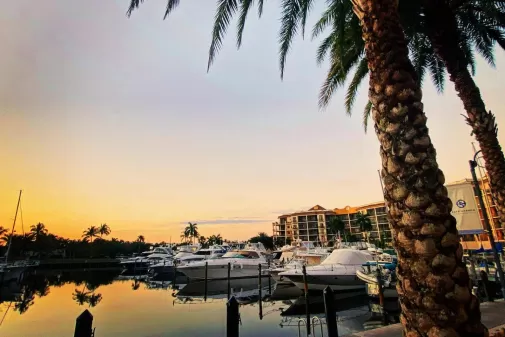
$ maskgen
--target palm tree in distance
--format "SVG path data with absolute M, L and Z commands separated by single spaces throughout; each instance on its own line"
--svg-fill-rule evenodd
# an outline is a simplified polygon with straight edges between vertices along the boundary
M 7 229 L 2 226 L 0 226 L 0 237 L 1 237 L 8 232 Z
M 470 292 L 468 271 L 462 261 L 463 251 L 460 244 L 455 218 L 450 215 L 452 205 L 444 186 L 445 178 L 437 163 L 435 150 L 428 132 L 422 101 L 422 93 L 416 72 L 409 58 L 409 51 L 398 12 L 398 0 L 351 0 L 353 11 L 359 20 L 369 71 L 369 99 L 372 105 L 372 114 L 379 143 L 386 202 L 388 213 L 395 239 L 393 243 L 398 254 L 397 285 L 402 312 L 403 335 L 412 336 L 453 336 L 482 337 L 487 335 L 487 330 L 481 322 L 479 302 Z M 282 0 L 282 8 L 280 36 L 280 70 L 283 77 L 285 60 L 291 44 L 291 39 L 299 29 L 304 30 L 307 14 L 314 0 Z M 237 44 L 241 43 L 243 28 L 252 1 L 219 0 L 209 53 L 209 67 L 212 63 L 222 44 L 224 35 L 233 15 L 239 13 Z M 169 0 L 165 17 L 179 4 L 179 0 Z M 142 0 L 131 0 L 130 12 L 139 5 Z M 349 0 L 331 0 L 328 4 L 336 3 L 345 4 Z M 264 4 L 261 0 L 257 2 L 260 14 Z M 346 22 L 339 24 L 345 27 Z
M 373 228 L 372 223 L 369 217 L 366 215 L 362 213 L 358 213 L 356 216 L 356 223 L 359 227 L 364 239 L 368 242 L 369 234 L 369 233 Z
M 40 238 L 47 235 L 48 231 L 44 224 L 39 222 L 35 225 L 32 225 L 30 228 L 31 235 L 35 242 L 39 242 Z
M 145 237 L 142 235 L 140 235 L 138 236 L 136 241 L 140 243 L 145 243 Z
M 103 223 L 105 224 L 101 224 L 98 228 L 98 232 L 100 235 L 101 238 L 103 235 L 107 236 L 111 233 L 111 229 L 110 228 L 107 224 Z
M 97 237 L 99 233 L 99 229 L 98 228 L 94 226 L 90 226 L 89 228 L 84 231 L 83 232 L 82 236 L 84 240 L 89 241 L 92 243 L 93 243 L 95 237 Z
M 189 222 L 185 229 L 185 232 L 189 238 L 191 238 L 193 245 L 194 243 L 196 238 L 197 240 L 199 236 L 197 225 L 198 224 Z
M 344 221 L 339 217 L 338 216 L 331 219 L 328 224 L 328 234 L 333 234 L 334 238 L 339 233 L 343 236 L 345 241 L 347 241 L 347 236 L 346 225 Z

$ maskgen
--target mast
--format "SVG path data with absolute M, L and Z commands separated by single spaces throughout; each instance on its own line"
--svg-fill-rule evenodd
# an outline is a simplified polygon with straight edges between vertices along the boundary
M 12 228 L 11 233 L 8 244 L 8 246 L 5 257 L 5 261 L 7 264 L 12 241 L 12 240 L 14 233 L 17 216 L 20 204 L 22 192 L 22 190 L 20 190 L 16 209 L 15 215 Z

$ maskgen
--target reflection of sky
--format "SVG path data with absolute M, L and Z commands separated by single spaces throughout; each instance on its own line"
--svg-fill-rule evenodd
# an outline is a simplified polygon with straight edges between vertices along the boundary
M 172 290 L 148 290 L 143 283 L 136 292 L 131 289 L 132 281 L 119 281 L 112 284 L 99 287 L 96 291 L 102 294 L 103 299 L 96 307 L 89 309 L 93 315 L 97 336 L 104 337 L 112 336 L 133 337 L 153 337 L 172 336 L 176 334 L 198 337 L 225 336 L 226 308 L 225 301 L 217 301 L 199 304 L 173 304 Z M 66 284 L 61 287 L 51 287 L 49 295 L 41 298 L 36 297 L 34 305 L 23 315 L 11 310 L 0 328 L 2 336 L 17 337 L 46 336 L 59 337 L 72 336 L 76 317 L 89 306 L 80 306 L 71 298 L 76 286 L 72 284 Z M 260 336 L 269 337 L 280 336 L 291 337 L 298 334 L 296 326 L 280 328 L 280 308 L 287 309 L 288 305 L 279 302 L 265 303 L 263 309 L 264 317 L 262 321 L 259 320 L 257 303 L 241 306 L 240 310 L 242 321 L 241 336 L 246 337 Z M 347 320 L 339 325 L 339 332 L 344 333 L 351 332 L 345 328 L 359 329 L 365 316 L 357 321 Z M 362 315 L 363 311 L 347 311 L 347 317 Z M 5 312 L 7 306 L 3 302 L 1 311 Z

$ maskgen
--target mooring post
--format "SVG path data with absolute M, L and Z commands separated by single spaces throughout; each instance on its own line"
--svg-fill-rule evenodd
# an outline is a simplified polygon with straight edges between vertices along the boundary
M 226 337 L 239 337 L 239 324 L 240 320 L 239 311 L 239 305 L 237 301 L 233 295 L 227 302 L 227 314 Z
M 208 274 L 208 263 L 206 260 L 205 265 L 205 269 L 204 290 L 204 301 L 208 300 L 207 299 L 207 290 Z
M 77 317 L 75 326 L 74 337 L 91 337 L 93 333 L 92 325 L 93 321 L 93 317 L 91 313 L 86 309 Z
M 177 262 L 174 258 L 173 267 L 174 265 L 174 273 L 172 285 L 172 289 L 175 289 L 176 284 L 177 266 Z
M 336 309 L 334 301 L 334 294 L 332 289 L 328 285 L 323 291 L 325 312 L 328 337 L 338 337 L 338 327 L 336 313 Z
M 383 323 L 386 324 L 386 317 L 384 303 L 384 299 L 383 284 L 382 275 L 379 264 L 377 262 L 377 276 L 378 290 L 379 302 L 382 313 L 382 315 Z
M 270 267 L 271 266 L 270 262 L 271 262 L 269 258 L 268 263 L 268 269 L 269 271 L 268 280 L 269 296 L 271 296 L 272 292 L 271 284 Z
M 258 300 L 259 306 L 259 317 L 261 321 L 263 317 L 262 306 L 262 268 L 261 264 L 258 264 L 258 286 L 259 296 Z
M 310 315 L 309 304 L 308 287 L 307 278 L 306 267 L 304 264 L 302 267 L 303 280 L 304 284 L 305 310 L 306 310 L 306 325 L 307 335 L 310 336 L 311 334 L 311 326 Z
M 231 297 L 231 285 L 230 281 L 231 275 L 231 264 L 229 261 L 228 264 L 227 269 L 228 267 L 227 274 L 227 299 L 229 300 Z

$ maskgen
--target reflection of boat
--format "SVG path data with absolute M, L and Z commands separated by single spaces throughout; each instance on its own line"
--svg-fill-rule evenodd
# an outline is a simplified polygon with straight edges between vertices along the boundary
M 262 265 L 262 274 L 268 275 L 267 266 L 267 262 L 265 257 L 266 251 L 261 243 L 250 244 L 242 250 L 231 251 L 224 254 L 221 258 L 202 261 L 191 262 L 176 268 L 190 279 L 205 279 L 206 269 L 207 267 L 207 279 L 227 279 L 228 275 L 228 263 L 230 263 L 230 278 L 245 278 L 258 276 L 259 265 Z
M 230 280 L 230 294 L 235 297 L 239 303 L 243 304 L 252 302 L 257 300 L 259 295 L 258 279 L 252 278 L 247 279 L 236 279 Z M 181 288 L 177 294 L 177 298 L 182 299 L 186 298 L 197 299 L 205 298 L 205 281 L 199 281 L 190 283 Z M 207 283 L 207 299 L 227 299 L 228 291 L 228 282 L 224 280 L 209 280 Z M 262 291 L 262 295 L 268 294 L 268 280 L 262 279 L 261 287 Z
M 362 264 L 374 258 L 367 251 L 363 251 L 351 249 L 336 249 L 319 265 L 306 267 L 308 290 L 322 290 L 329 284 L 332 289 L 338 291 L 347 290 L 364 289 L 364 282 L 356 276 L 356 271 L 362 268 Z M 299 269 L 294 269 L 279 273 L 279 275 L 287 278 L 293 282 L 299 289 L 304 289 L 303 272 Z

